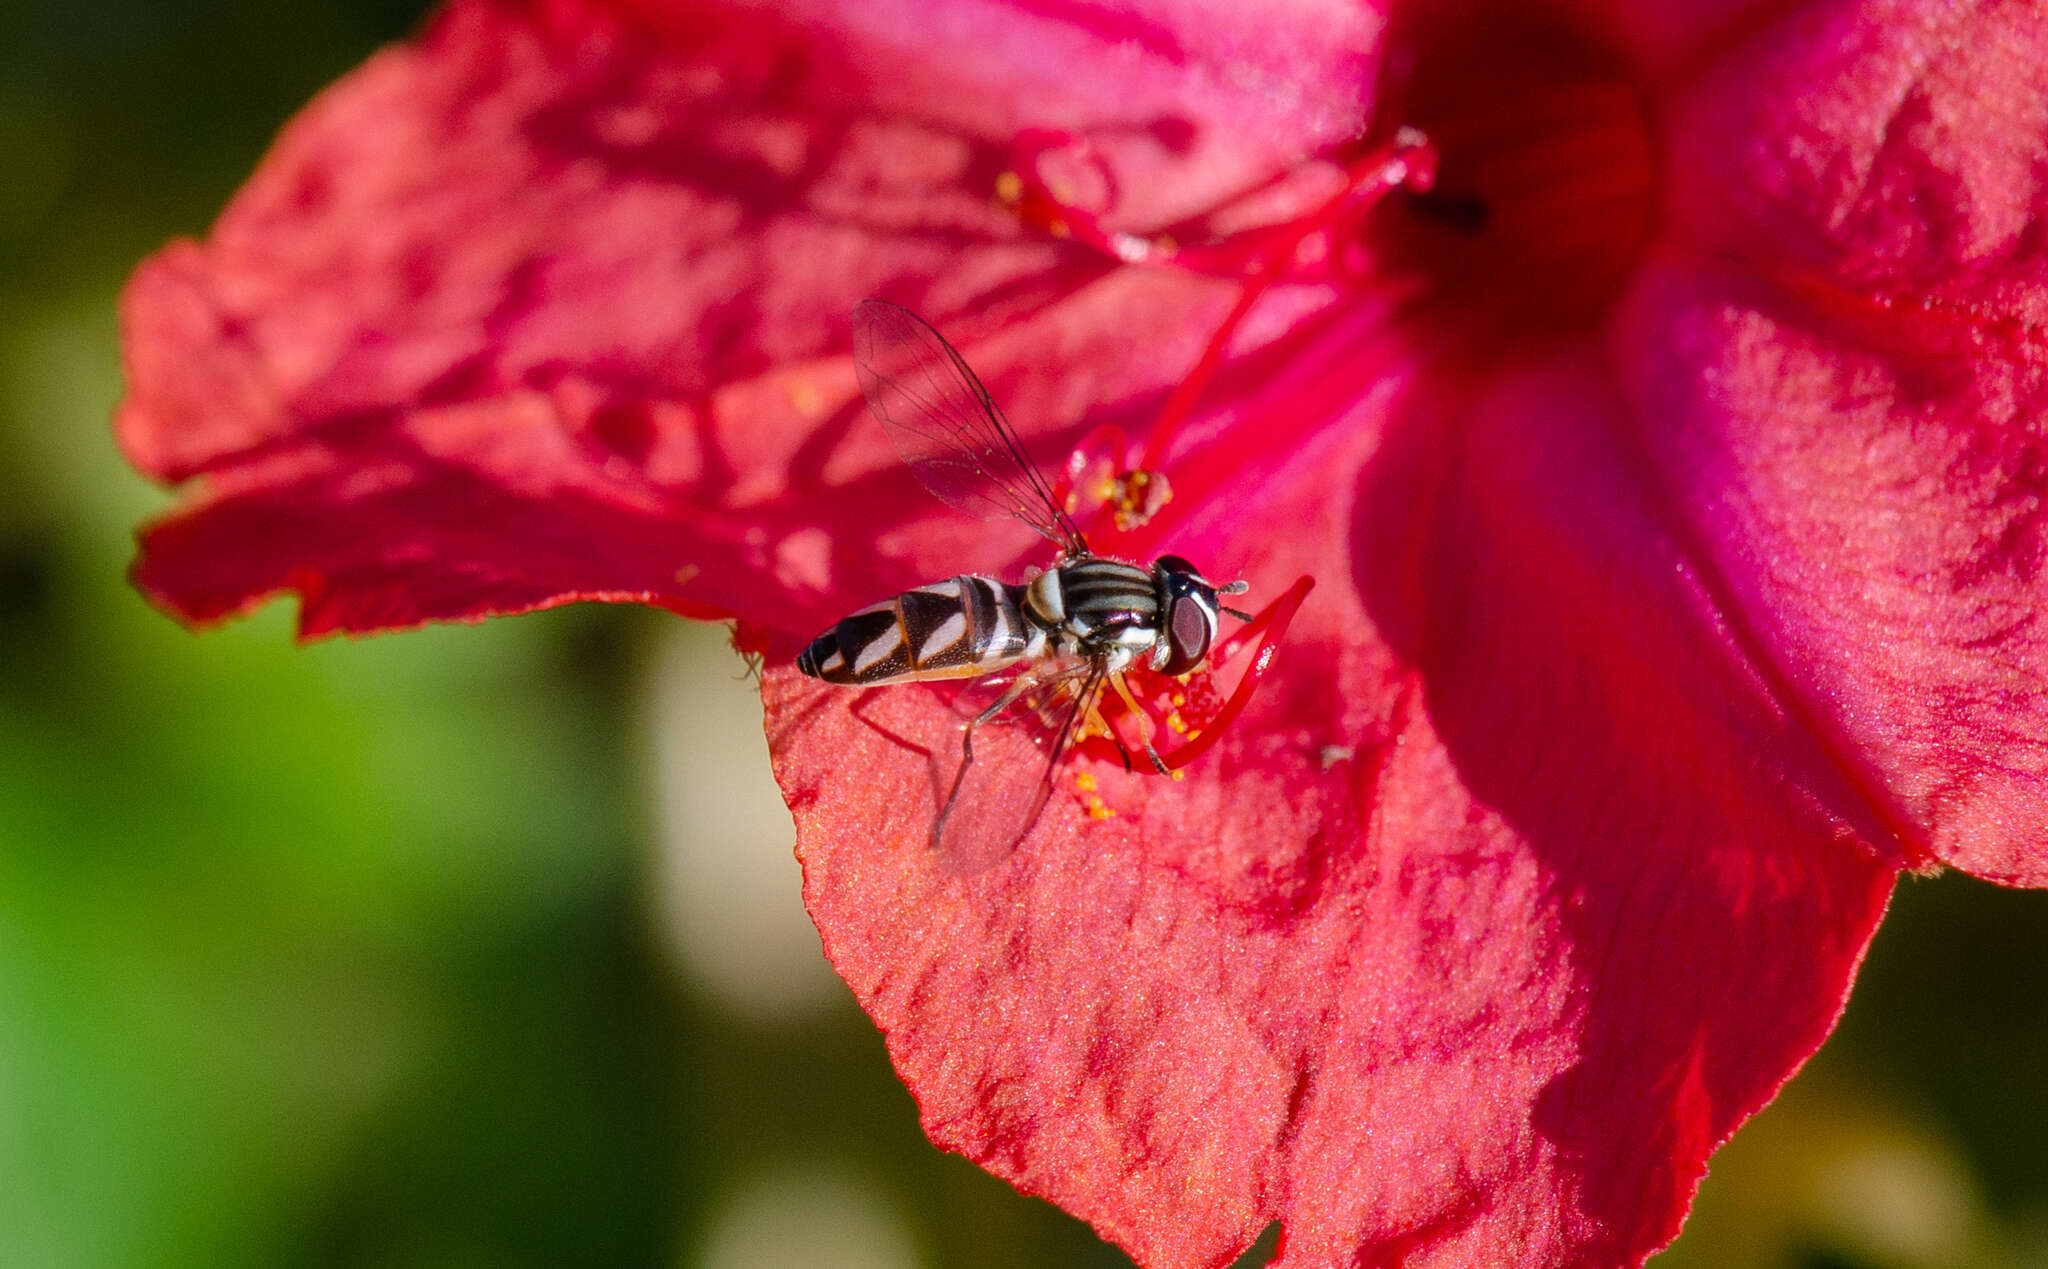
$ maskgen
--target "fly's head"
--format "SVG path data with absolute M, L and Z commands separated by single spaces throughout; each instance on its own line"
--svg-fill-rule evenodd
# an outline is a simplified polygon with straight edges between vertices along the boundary
M 1165 555 L 1155 562 L 1154 571 L 1158 592 L 1161 627 L 1150 661 L 1150 668 L 1167 676 L 1186 674 L 1202 666 L 1217 636 L 1221 614 L 1228 610 L 1222 605 L 1218 596 L 1243 593 L 1249 585 L 1241 580 L 1220 586 L 1201 576 L 1190 561 L 1176 555 Z

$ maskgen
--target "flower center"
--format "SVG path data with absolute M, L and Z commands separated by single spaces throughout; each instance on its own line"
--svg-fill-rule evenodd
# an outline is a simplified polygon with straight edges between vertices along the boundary
M 1099 466 L 1119 531 L 1141 528 L 1184 482 L 1179 472 L 1168 485 L 1161 465 L 1222 362 L 1236 329 L 1272 286 L 1291 281 L 1331 281 L 1395 298 L 1402 324 L 1421 324 L 1439 337 L 1428 342 L 1464 362 L 1499 351 L 1520 351 L 1597 325 L 1636 266 L 1654 227 L 1659 177 L 1646 107 L 1619 58 L 1556 19 L 1453 2 L 1396 13 L 1372 136 L 1319 160 L 1325 194 L 1281 218 L 1215 235 L 1195 223 L 1143 233 L 1109 227 L 1117 199 L 1115 174 L 1086 138 L 1057 130 L 1020 133 L 994 191 L 1025 222 L 1132 266 L 1181 268 L 1235 280 L 1240 296 L 1187 376 L 1168 398 L 1141 448 L 1128 447 L 1120 429 L 1100 427 L 1076 449 L 1064 487 L 1073 498 Z M 1333 187 L 1329 182 L 1332 161 L 1342 167 Z
M 1397 19 L 1390 46 L 1397 52 L 1379 111 L 1423 130 L 1435 145 L 1440 160 L 1434 189 L 1389 201 L 1366 231 L 1379 268 L 1397 274 L 1420 273 L 1432 310 L 1468 321 L 1475 315 L 1497 336 L 1527 337 L 1580 330 L 1598 321 L 1636 265 L 1655 222 L 1658 173 L 1645 104 L 1617 58 L 1554 20 L 1461 6 L 1419 6 Z

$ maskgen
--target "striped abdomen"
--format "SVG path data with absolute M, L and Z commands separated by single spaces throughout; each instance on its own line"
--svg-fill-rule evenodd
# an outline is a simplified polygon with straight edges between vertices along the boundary
M 805 674 L 839 684 L 870 685 L 902 680 L 969 677 L 988 673 L 1043 650 L 1047 635 L 1023 615 L 1019 602 L 1020 590 L 986 577 L 967 575 L 917 588 L 843 618 L 799 654 L 796 666 Z

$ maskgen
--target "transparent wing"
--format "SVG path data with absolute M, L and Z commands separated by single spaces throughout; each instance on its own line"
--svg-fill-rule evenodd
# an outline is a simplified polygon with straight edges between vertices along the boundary
M 929 491 L 949 504 L 981 519 L 1016 516 L 1071 554 L 1087 553 L 1081 532 L 1058 502 L 982 383 L 955 349 L 930 325 L 905 308 L 873 298 L 856 306 L 852 317 L 854 361 L 867 402 L 905 462 Z
M 1058 770 L 1079 726 L 1107 679 L 1102 669 L 1083 664 L 1020 680 L 1004 696 L 1013 699 L 998 716 L 963 731 L 962 759 L 948 799 L 933 827 L 933 842 L 949 872 L 977 873 L 1007 857 L 1035 825 L 1049 798 Z M 1019 752 L 1025 746 L 994 744 L 993 729 L 1016 730 L 1035 745 L 1036 753 Z

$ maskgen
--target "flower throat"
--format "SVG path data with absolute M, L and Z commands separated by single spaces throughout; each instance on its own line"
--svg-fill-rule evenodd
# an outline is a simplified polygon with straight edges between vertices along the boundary
M 1472 5 L 1397 12 L 1375 110 L 1377 135 L 1317 160 L 1343 164 L 1334 192 L 1300 216 L 1212 238 L 1110 229 L 1115 200 L 1077 196 L 1076 189 L 1115 190 L 1114 176 L 1083 137 L 1038 129 L 1020 135 L 995 191 L 1025 222 L 1129 264 L 1177 268 L 1235 280 L 1240 294 L 1189 373 L 1169 396 L 1141 451 L 1113 464 L 1112 497 L 1125 528 L 1145 522 L 1168 497 L 1161 462 L 1222 362 L 1231 338 L 1260 298 L 1276 283 L 1335 281 L 1362 294 L 1398 294 L 1403 318 L 1442 332 L 1461 357 L 1534 347 L 1597 325 L 1636 265 L 1654 225 L 1658 180 L 1649 122 L 1641 97 L 1614 57 L 1572 29 L 1519 11 Z

